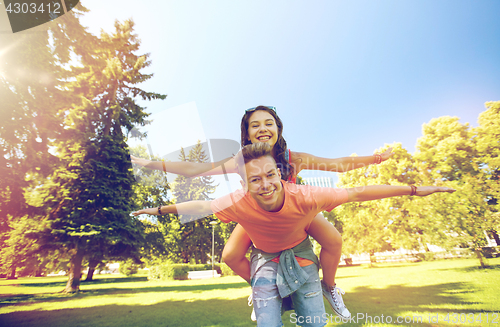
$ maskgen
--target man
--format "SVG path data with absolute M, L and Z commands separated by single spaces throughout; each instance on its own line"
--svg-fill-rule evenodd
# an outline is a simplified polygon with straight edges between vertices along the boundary
M 318 260 L 313 251 L 307 233 L 309 225 L 316 214 L 324 210 L 329 211 L 342 203 L 373 200 L 402 195 L 415 195 L 424 196 L 437 192 L 454 192 L 453 189 L 442 187 L 388 186 L 384 185 L 345 189 L 323 188 L 291 184 L 282 181 L 280 172 L 271 154 L 272 149 L 267 143 L 256 143 L 244 147 L 236 157 L 238 170 L 242 180 L 243 189 L 212 201 L 191 201 L 175 205 L 139 210 L 133 215 L 146 214 L 184 213 L 193 214 L 209 214 L 213 212 L 223 222 L 236 221 L 245 229 L 254 244 L 251 259 L 252 293 L 258 326 L 282 326 L 281 315 L 282 298 L 291 295 L 296 313 L 295 320 L 302 326 L 324 326 L 326 317 L 318 271 Z

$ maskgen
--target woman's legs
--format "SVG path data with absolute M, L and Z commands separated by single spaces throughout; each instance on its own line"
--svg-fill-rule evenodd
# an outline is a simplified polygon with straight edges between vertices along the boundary
M 222 260 L 237 274 L 250 284 L 251 283 L 250 268 L 250 264 L 249 260 L 245 256 L 249 247 L 252 243 L 245 230 L 238 224 L 234 229 L 225 245 L 222 255 Z
M 342 253 L 342 237 L 335 227 L 329 222 L 324 217 L 320 212 L 313 220 L 308 230 L 308 234 L 310 235 L 322 246 L 320 254 L 320 260 L 323 272 L 323 281 L 329 285 L 334 286 L 335 284 L 335 277 Z
M 341 236 L 335 227 L 323 217 L 323 216 L 320 212 L 313 220 L 309 228 L 308 233 L 320 243 L 322 247 L 320 255 L 320 260 L 323 272 L 323 279 L 322 284 L 323 294 L 328 301 L 335 313 L 342 318 L 348 319 L 351 315 L 343 302 L 342 295 L 344 292 L 340 289 L 336 287 L 335 278 L 336 272 L 339 264 L 342 251 L 342 240 Z

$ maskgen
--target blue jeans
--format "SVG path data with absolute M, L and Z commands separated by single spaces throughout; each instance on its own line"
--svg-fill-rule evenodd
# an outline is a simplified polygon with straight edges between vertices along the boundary
M 282 299 L 279 294 L 276 282 L 278 263 L 269 261 L 260 268 L 255 274 L 252 280 L 252 291 L 254 308 L 257 319 L 257 326 L 274 327 L 283 326 L 281 315 Z M 306 267 L 302 267 L 309 276 L 307 282 L 295 292 L 290 295 L 296 312 L 290 315 L 290 322 L 295 323 L 300 326 L 307 327 L 312 326 L 317 327 L 326 325 L 326 316 L 318 270 L 316 264 L 312 264 Z

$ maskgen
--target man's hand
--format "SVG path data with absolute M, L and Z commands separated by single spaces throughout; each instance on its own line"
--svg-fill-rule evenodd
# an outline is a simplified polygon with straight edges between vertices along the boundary
M 157 215 L 158 215 L 158 208 L 145 208 L 147 209 L 143 209 L 133 212 L 132 211 L 132 215 L 137 216 L 142 214 Z
M 430 186 L 418 186 L 416 190 L 416 196 L 426 196 L 435 193 L 442 192 L 454 193 L 456 190 L 451 188 L 446 187 Z
M 136 164 L 142 166 L 143 166 L 147 165 L 148 161 L 142 158 L 139 158 L 132 155 L 130 155 L 131 160 L 132 164 Z

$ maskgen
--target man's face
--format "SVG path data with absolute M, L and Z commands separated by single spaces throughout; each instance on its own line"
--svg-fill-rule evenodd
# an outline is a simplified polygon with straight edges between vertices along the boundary
M 281 182 L 281 175 L 279 170 L 276 165 L 275 161 L 270 156 L 267 156 L 255 159 L 245 164 L 246 172 L 246 183 L 243 183 L 252 197 L 258 204 L 263 209 L 267 211 L 279 211 L 283 205 L 284 201 L 284 193 Z

